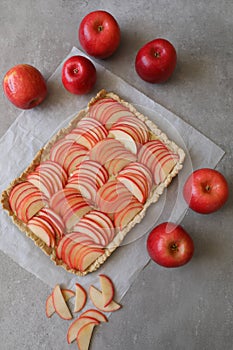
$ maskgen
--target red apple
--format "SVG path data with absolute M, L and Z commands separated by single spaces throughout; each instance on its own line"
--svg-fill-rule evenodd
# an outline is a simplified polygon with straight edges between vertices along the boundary
M 6 97 L 17 107 L 23 109 L 30 109 L 40 104 L 44 100 L 47 95 L 47 86 L 45 81 L 41 73 L 34 67 L 30 65 L 26 64 L 20 64 L 11 68 L 5 75 L 3 81 L 3 87 Z
M 162 83 L 168 80 L 172 74 L 176 66 L 177 57 L 175 48 L 170 42 L 165 39 L 158 38 L 147 43 L 138 51 L 135 62 L 135 67 L 136 71 L 140 77 L 144 80 L 148 82 L 155 83 Z
M 81 22 L 79 29 L 79 39 L 80 43 L 84 49 L 88 54 L 97 58 L 103 59 L 107 58 L 113 54 L 119 46 L 120 42 L 120 29 L 118 24 L 114 17 L 109 13 L 105 11 L 94 11 L 85 16 Z
M 192 238 L 189 235 L 181 226 L 170 222 L 166 222 L 159 225 L 152 230 L 148 237 L 147 242 L 147 249 L 150 256 L 155 262 L 162 266 L 167 267 L 177 267 L 181 266 L 185 264 L 192 258 L 194 251 L 194 246 Z
M 69 92 L 74 94 L 81 95 L 89 93 L 93 88 L 96 82 L 97 77 L 96 72 L 96 68 L 90 60 L 83 56 L 76 55 L 71 57 L 65 61 L 63 65 L 62 72 L 62 82 L 64 86 Z
M 229 191 L 228 184 L 224 176 L 216 170 L 208 168 L 203 168 L 193 172 L 187 179 L 183 189 L 183 194 L 186 201 L 191 209 L 199 213 L 206 214 L 216 211 L 222 207 L 227 200 Z

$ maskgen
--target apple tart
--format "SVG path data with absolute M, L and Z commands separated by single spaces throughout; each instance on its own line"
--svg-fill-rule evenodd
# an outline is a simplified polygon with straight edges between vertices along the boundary
M 181 169 L 185 156 L 184 151 L 159 130 L 155 124 L 139 112 L 129 103 L 123 100 L 114 93 L 102 90 L 89 103 L 86 109 L 80 111 L 73 119 L 66 128 L 61 130 L 38 152 L 30 165 L 2 194 L 2 204 L 16 225 L 42 249 L 52 260 L 56 265 L 60 265 L 68 271 L 82 276 L 99 268 L 121 243 L 128 232 L 138 223 L 142 220 L 148 207 L 157 201 L 164 190 Z

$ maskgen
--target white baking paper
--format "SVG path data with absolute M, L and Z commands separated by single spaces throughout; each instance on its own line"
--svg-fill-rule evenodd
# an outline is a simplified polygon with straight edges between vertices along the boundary
M 185 151 L 186 157 L 183 169 L 160 198 L 159 202 L 151 206 L 142 222 L 135 227 L 128 235 L 123 243 L 104 264 L 99 270 L 84 277 L 78 277 L 57 266 L 28 238 L 14 226 L 11 220 L 3 210 L 0 211 L 0 249 L 25 269 L 33 274 L 52 287 L 57 283 L 62 284 L 67 287 L 73 288 L 75 282 L 80 282 L 88 290 L 90 283 L 99 286 L 98 273 L 104 273 L 111 277 L 116 287 L 116 300 L 120 301 L 139 273 L 149 261 L 145 245 L 148 232 L 159 222 L 168 221 L 180 222 L 184 215 L 187 208 L 182 196 L 182 188 L 185 180 L 192 170 L 203 167 L 215 167 L 225 152 L 219 147 L 181 119 L 137 90 L 121 79 L 95 62 L 98 77 L 95 89 L 91 94 L 83 96 L 75 96 L 65 90 L 61 81 L 61 70 L 63 62 L 70 56 L 79 54 L 84 55 L 79 49 L 73 48 L 69 54 L 59 66 L 54 73 L 48 80 L 49 95 L 42 105 L 32 110 L 22 112 L 0 140 L 0 163 L 1 167 L 0 182 L 0 192 L 4 190 L 14 178 L 18 177 L 31 162 L 38 150 L 62 127 L 66 126 L 71 119 L 80 109 L 85 108 L 91 97 L 95 96 L 98 91 L 104 88 L 108 91 L 112 91 L 131 103 L 153 121 L 173 140 Z M 88 301 L 86 308 L 91 306 Z

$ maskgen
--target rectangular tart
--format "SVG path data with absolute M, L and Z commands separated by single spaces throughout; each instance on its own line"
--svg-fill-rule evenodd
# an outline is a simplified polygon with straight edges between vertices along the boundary
M 148 207 L 157 201 L 164 190 L 181 169 L 185 156 L 184 151 L 166 136 L 152 121 L 135 109 L 133 105 L 125 101 L 114 93 L 101 90 L 89 103 L 87 107 L 79 112 L 72 120 L 66 128 L 62 129 L 38 152 L 30 165 L 2 194 L 1 202 L 4 209 L 8 212 L 14 223 L 46 253 L 56 265 L 60 265 L 68 271 L 77 275 L 83 276 L 98 269 L 121 243 L 128 232 L 138 223 L 142 221 Z

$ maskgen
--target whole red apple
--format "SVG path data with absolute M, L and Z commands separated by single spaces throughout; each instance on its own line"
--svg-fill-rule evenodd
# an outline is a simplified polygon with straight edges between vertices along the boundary
M 187 263 L 192 258 L 194 251 L 194 244 L 192 239 L 188 233 L 179 225 L 170 222 L 166 222 L 159 225 L 152 230 L 149 235 L 147 241 L 147 249 L 150 256 L 155 262 L 162 266 L 167 267 L 178 267 L 183 265 Z
M 79 39 L 80 43 L 86 52 L 90 55 L 96 58 L 104 59 L 109 57 L 115 52 L 118 47 L 120 43 L 120 29 L 118 24 L 114 17 L 109 13 L 105 11 L 94 11 L 85 16 L 81 22 L 79 29 Z
M 135 67 L 136 71 L 140 77 L 144 80 L 148 82 L 155 83 L 162 83 L 168 80 L 172 74 L 176 66 L 177 58 L 176 50 L 172 44 L 168 40 L 159 38 L 151 41 L 145 44 L 138 52 L 136 56 L 135 63 Z
M 71 93 L 80 95 L 89 93 L 93 88 L 96 82 L 97 77 L 95 65 L 87 58 L 83 56 L 76 55 L 71 57 L 67 59 L 63 65 L 62 72 L 62 82 L 65 88 Z
M 199 213 L 206 214 L 214 212 L 221 208 L 227 200 L 229 192 L 228 184 L 225 178 L 221 173 L 216 170 L 208 168 L 203 168 L 195 171 L 189 176 L 185 183 L 183 190 L 184 199 L 185 199 L 190 208 Z
M 42 75 L 39 70 L 32 66 L 27 64 L 20 64 L 11 68 L 5 75 L 3 81 L 3 87 L 6 97 L 17 107 L 23 109 L 30 109 L 40 104 L 44 100 L 47 95 L 47 86 L 45 81 Z

